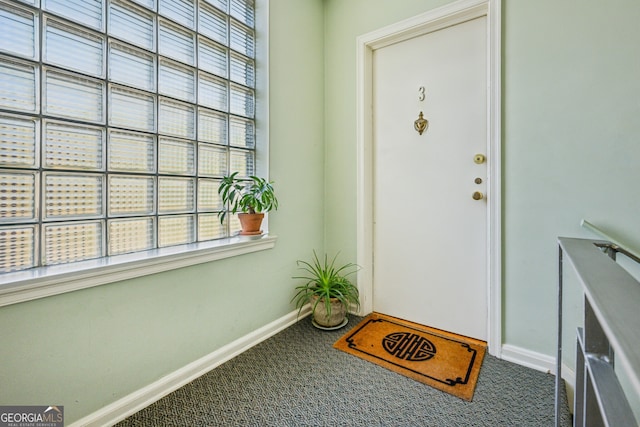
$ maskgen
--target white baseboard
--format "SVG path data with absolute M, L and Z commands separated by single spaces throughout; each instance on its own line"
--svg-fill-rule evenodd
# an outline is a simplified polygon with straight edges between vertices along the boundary
M 286 315 L 185 366 L 130 394 L 71 424 L 70 427 L 111 426 L 203 375 L 218 366 L 295 323 L 298 319 L 310 315 L 310 310 L 308 306 L 303 308 L 299 318 L 297 310 Z
M 571 413 L 573 413 L 574 406 L 575 386 L 575 371 L 563 363 L 562 368 L 561 375 L 565 382 L 568 404 Z
M 542 372 L 551 373 L 555 375 L 556 371 L 556 362 L 555 358 L 547 355 L 535 352 L 505 343 L 502 347 L 501 358 L 508 361 Z

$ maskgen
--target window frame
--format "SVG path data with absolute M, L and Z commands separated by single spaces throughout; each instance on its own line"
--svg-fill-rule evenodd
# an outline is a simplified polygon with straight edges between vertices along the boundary
M 0 274 L 0 307 L 121 281 L 246 254 L 274 248 L 278 237 L 269 234 L 269 223 L 267 214 L 263 223 L 264 234 L 257 237 L 233 236 L 214 240 L 160 248 L 63 264 L 45 266 Z M 269 112 L 268 108 L 269 90 L 269 54 L 268 26 L 269 20 L 269 0 L 255 0 L 255 119 L 255 172 L 261 176 L 269 176 Z

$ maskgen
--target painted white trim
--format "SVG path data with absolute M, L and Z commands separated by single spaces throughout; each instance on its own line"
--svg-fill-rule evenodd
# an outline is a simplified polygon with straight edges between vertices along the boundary
M 356 216 L 357 264 L 362 267 L 357 271 L 357 281 L 360 297 L 360 314 L 364 315 L 373 311 L 373 295 L 372 291 L 373 283 L 373 180 L 372 131 L 373 127 L 372 114 L 372 49 L 368 44 L 368 40 L 362 36 L 357 39 L 356 53 L 357 57 L 356 106 L 357 113 L 356 117 L 357 173 Z
M 254 252 L 273 248 L 278 237 L 265 235 L 259 239 L 249 240 L 239 237 L 224 239 L 208 242 L 164 248 L 155 250 L 47 267 L 7 274 L 0 276 L 0 307 L 87 288 L 143 276 Z
M 570 412 L 573 414 L 575 393 L 575 385 L 576 381 L 575 376 L 575 371 L 563 362 L 562 364 L 562 377 L 565 383 L 568 404 Z
M 488 237 L 488 348 L 490 354 L 501 358 L 502 344 L 502 279 L 501 150 L 501 0 L 460 0 L 358 37 L 356 41 L 356 86 L 357 194 L 357 263 L 363 267 L 358 273 L 357 279 L 361 298 L 361 315 L 373 311 L 373 220 L 372 213 L 373 199 L 372 116 L 372 62 L 373 50 L 482 16 L 487 16 L 487 59 L 489 87 L 487 96 L 488 108 L 488 153 L 491 159 L 488 173 L 490 186 L 488 190 L 489 209 L 487 229 Z
M 535 352 L 512 345 L 504 344 L 501 351 L 502 359 L 516 364 L 556 376 L 556 361 L 555 357 L 550 356 Z M 573 412 L 573 405 L 575 393 L 575 371 L 564 363 L 562 365 L 562 377 L 565 383 L 567 395 L 568 405 L 571 412 Z
M 458 24 L 487 14 L 488 0 L 460 0 L 387 26 L 358 37 L 358 41 L 363 41 L 369 49 L 374 50 L 396 43 Z
M 310 314 L 310 307 L 305 306 L 299 317 L 296 310 L 244 336 L 197 360 L 124 397 L 73 423 L 69 427 L 111 426 L 155 402 L 163 397 L 205 374 L 220 365 L 290 326 Z
M 270 57 L 269 52 L 269 0 L 260 0 L 255 3 L 256 11 L 256 20 L 255 18 L 257 36 L 256 57 L 256 142 L 256 173 L 260 176 L 269 177 L 270 169 L 270 152 L 269 147 L 270 141 L 269 137 L 270 133 L 269 129 L 270 93 L 269 61 Z M 268 214 L 263 221 L 264 228 L 268 231 Z
M 509 344 L 504 344 L 501 351 L 502 359 L 526 367 L 539 371 L 555 375 L 556 369 L 555 371 L 556 362 L 555 357 L 550 356 Z
M 489 285 L 488 318 L 488 346 L 489 353 L 497 357 L 501 357 L 502 341 L 502 199 L 502 125 L 501 120 L 502 114 L 501 69 L 502 65 L 501 28 L 501 0 L 490 0 L 487 18 L 489 37 L 488 43 L 489 51 L 488 72 L 490 85 L 488 93 L 489 131 L 488 155 L 491 160 L 488 172 L 489 181 L 488 196 L 489 206 L 488 231 L 488 281 Z

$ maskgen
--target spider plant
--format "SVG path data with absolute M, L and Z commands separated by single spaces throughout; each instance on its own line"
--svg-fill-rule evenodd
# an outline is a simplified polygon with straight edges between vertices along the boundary
M 337 299 L 348 313 L 351 303 L 359 308 L 359 295 L 357 287 L 346 277 L 356 272 L 360 268 L 356 264 L 350 263 L 338 266 L 335 265 L 337 253 L 330 262 L 326 254 L 322 262 L 314 249 L 313 254 L 313 260 L 309 262 L 301 260 L 296 261 L 299 269 L 303 271 L 302 275 L 292 277 L 296 279 L 301 279 L 307 282 L 294 288 L 298 291 L 291 301 L 295 301 L 298 314 L 307 303 L 313 302 L 312 311 L 314 315 L 318 304 L 324 304 L 327 316 L 331 316 L 331 299 Z

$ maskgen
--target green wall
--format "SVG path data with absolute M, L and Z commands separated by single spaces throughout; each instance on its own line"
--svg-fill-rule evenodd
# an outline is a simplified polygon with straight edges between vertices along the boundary
M 295 260 L 309 257 L 313 248 L 323 250 L 323 170 L 323 9 L 319 1 L 275 0 L 270 4 L 270 176 L 276 183 L 281 208 L 270 215 L 270 230 L 279 237 L 274 249 L 154 275 L 0 308 L 0 405 L 16 404 L 25 405 L 64 404 L 67 423 L 73 422 L 135 391 L 292 311 L 294 307 L 288 303 L 293 295 Z
M 555 330 L 552 313 L 555 308 L 556 260 L 556 236 L 594 237 L 578 227 L 582 217 L 608 231 L 636 248 L 640 248 L 638 183 L 640 179 L 640 148 L 638 144 L 640 104 L 640 58 L 637 54 L 637 43 L 640 38 L 640 3 L 634 0 L 598 1 L 549 1 L 535 3 L 510 1 L 505 4 L 504 93 L 504 114 L 505 286 L 505 341 L 548 354 L 553 354 Z
M 583 218 L 611 232 L 614 236 L 638 249 L 640 244 L 638 183 L 640 179 L 640 78 L 640 57 L 637 52 L 640 35 L 640 4 L 637 0 L 589 1 L 551 0 L 529 1 L 503 0 L 502 14 L 503 72 L 503 270 L 503 342 L 551 357 L 555 354 L 557 259 L 556 236 L 595 237 L 578 226 Z M 356 256 L 356 84 L 355 40 L 357 36 L 440 6 L 448 1 L 378 0 L 326 0 L 325 5 L 325 63 L 326 71 L 325 142 L 327 146 L 326 203 L 326 247 L 341 248 L 351 257 Z

